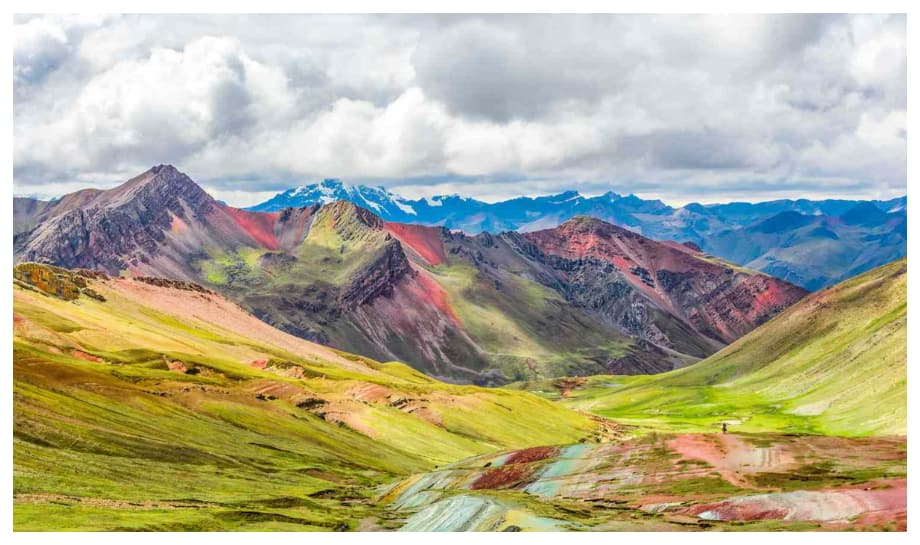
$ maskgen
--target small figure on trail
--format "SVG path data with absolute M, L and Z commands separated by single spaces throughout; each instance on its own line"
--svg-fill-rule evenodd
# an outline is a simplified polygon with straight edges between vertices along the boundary
M 722 428 L 722 432 L 723 434 L 727 433 L 727 425 L 724 421 L 721 426 Z

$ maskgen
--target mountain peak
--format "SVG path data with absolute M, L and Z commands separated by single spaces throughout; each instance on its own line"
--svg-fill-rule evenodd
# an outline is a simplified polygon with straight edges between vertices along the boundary
M 317 204 L 323 205 L 338 201 L 349 201 L 373 211 L 376 214 L 385 216 L 389 219 L 396 215 L 401 219 L 406 216 L 415 216 L 416 212 L 408 202 L 383 187 L 371 187 L 360 185 L 353 185 L 336 178 L 327 178 L 318 183 L 302 185 L 277 194 L 267 201 L 246 209 L 251 211 L 270 212 L 278 211 L 287 208 L 297 208 Z
M 162 164 L 153 167 L 143 173 L 112 189 L 100 192 L 96 200 L 97 204 L 108 207 L 119 206 L 129 203 L 138 195 L 142 193 L 148 194 L 153 203 L 181 197 L 196 208 L 202 207 L 202 211 L 216 203 L 202 188 L 187 175 L 172 165 Z
M 850 225 L 873 226 L 884 225 L 890 218 L 886 213 L 870 202 L 862 202 L 857 204 L 841 216 L 841 220 L 845 223 Z
M 572 231 L 573 230 L 583 232 L 587 231 L 608 230 L 625 230 L 623 228 L 593 216 L 583 215 L 577 215 L 559 225 L 559 229 Z
M 162 164 L 151 167 L 148 172 L 157 175 L 174 176 L 182 174 L 176 167 L 171 164 Z
M 369 210 L 357 205 L 350 201 L 346 200 L 337 200 L 330 203 L 323 205 L 317 213 L 317 221 L 323 218 L 327 221 L 331 222 L 332 226 L 338 229 L 350 226 L 361 226 L 375 229 L 379 229 L 383 227 L 383 222 L 379 217 Z
M 774 233 L 790 231 L 797 229 L 814 221 L 814 216 L 809 216 L 793 210 L 787 210 L 769 217 L 749 227 L 751 231 L 767 233 Z
M 541 201 L 545 201 L 551 203 L 557 204 L 575 200 L 581 197 L 579 192 L 575 190 L 569 190 L 561 193 L 544 197 L 539 197 L 535 200 Z

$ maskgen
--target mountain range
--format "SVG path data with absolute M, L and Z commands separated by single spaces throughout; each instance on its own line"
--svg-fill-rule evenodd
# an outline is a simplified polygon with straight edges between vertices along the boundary
M 456 196 L 437 196 L 420 199 L 406 199 L 383 188 L 344 184 L 341 180 L 327 179 L 320 183 L 300 186 L 283 192 L 249 210 L 267 212 L 344 200 L 369 209 L 387 221 L 438 225 L 472 234 L 483 232 L 497 233 L 512 230 L 523 232 L 552 228 L 575 216 L 587 215 L 621 226 L 654 239 L 690 242 L 715 255 L 813 290 L 822 288 L 906 255 L 906 197 L 880 201 L 826 200 L 780 200 L 755 203 L 700 204 L 694 203 L 675 208 L 660 201 L 609 192 L 599 196 L 587 197 L 573 191 L 542 197 L 523 197 L 492 203 Z M 757 245 L 748 244 L 753 236 L 757 238 Z
M 494 385 L 546 376 L 653 373 L 678 368 L 702 359 L 755 328 L 806 294 L 802 288 L 701 252 L 696 245 L 657 241 L 593 217 L 577 216 L 551 229 L 471 235 L 441 227 L 386 221 L 367 208 L 342 200 L 273 212 L 243 211 L 218 202 L 175 167 L 161 164 L 111 190 L 84 190 L 40 206 L 21 200 L 13 203 L 19 231 L 14 238 L 15 262 L 40 262 L 68 268 L 100 269 L 111 275 L 152 276 L 200 283 L 229 297 L 266 322 L 294 335 L 383 361 L 400 360 L 437 378 Z

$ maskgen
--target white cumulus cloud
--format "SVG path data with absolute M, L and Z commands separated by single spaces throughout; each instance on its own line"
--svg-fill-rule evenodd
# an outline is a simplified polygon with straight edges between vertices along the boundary
M 906 19 L 902 16 L 869 15 L 671 16 L 269 16 L 122 16 L 105 17 L 19 16 L 14 21 L 14 192 L 52 197 L 81 185 L 110 186 L 154 164 L 171 162 L 232 203 L 249 204 L 271 192 L 326 176 L 385 185 L 426 196 L 436 187 L 481 196 L 545 193 L 574 188 L 589 192 L 617 191 L 660 196 L 677 201 L 788 196 L 885 197 L 906 192 Z

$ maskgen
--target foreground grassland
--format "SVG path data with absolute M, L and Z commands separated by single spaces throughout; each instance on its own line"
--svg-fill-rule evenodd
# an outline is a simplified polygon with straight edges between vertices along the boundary
M 906 527 L 906 441 L 902 438 L 849 438 L 779 434 L 666 434 L 648 433 L 635 438 L 601 444 L 576 444 L 564 448 L 544 447 L 468 459 L 433 472 L 415 475 L 389 488 L 380 499 L 407 519 L 402 530 L 511 531 L 515 530 L 640 531 L 901 530 Z
M 103 301 L 83 295 L 69 302 L 22 281 L 14 284 L 14 523 L 16 530 L 341 530 L 387 526 L 381 506 L 370 500 L 378 486 L 403 476 L 479 454 L 536 445 L 572 443 L 597 434 L 598 424 L 588 417 L 529 394 L 439 383 L 399 363 L 378 363 L 294 338 L 265 325 L 218 295 L 181 286 L 155 286 L 131 279 L 89 280 L 90 287 Z

